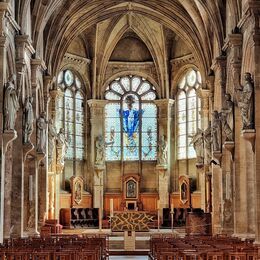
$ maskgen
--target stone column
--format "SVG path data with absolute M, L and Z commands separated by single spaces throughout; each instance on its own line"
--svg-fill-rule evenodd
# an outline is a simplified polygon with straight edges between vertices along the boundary
M 98 208 L 103 205 L 103 194 L 105 174 L 105 162 L 99 164 L 95 164 L 96 158 L 96 141 L 98 136 L 102 136 L 104 140 L 104 108 L 108 101 L 102 100 L 88 100 L 88 104 L 90 108 L 91 135 L 91 151 L 90 162 L 90 166 L 92 170 L 93 196 L 93 207 Z
M 209 124 L 210 103 L 210 90 L 208 89 L 201 89 L 199 95 L 201 99 L 201 113 L 200 111 L 201 119 L 201 129 L 206 130 Z M 208 172 L 209 172 L 209 168 L 208 165 L 203 164 L 205 165 L 202 167 L 197 167 L 197 177 L 198 181 L 197 182 L 198 190 L 200 190 L 201 194 L 201 207 L 204 211 L 205 212 L 209 212 L 207 211 L 206 202 L 206 181 L 205 177 Z M 204 158 L 204 161 L 206 161 L 206 158 Z
M 247 217 L 245 216 L 246 206 L 242 200 L 247 196 L 243 187 L 246 182 L 242 162 L 241 154 L 244 147 L 244 142 L 241 138 L 240 134 L 241 128 L 241 123 L 240 114 L 237 107 L 235 105 L 234 110 L 234 124 L 236 128 L 234 129 L 235 139 L 234 141 L 235 145 L 224 143 L 224 152 L 230 152 L 229 157 L 227 154 L 224 160 L 225 173 L 226 172 L 232 171 L 231 184 L 233 188 L 233 193 L 229 201 L 232 202 L 230 206 L 228 200 L 225 200 L 223 204 L 223 232 L 227 231 L 227 220 L 232 224 L 233 221 L 234 225 L 234 235 L 245 232 L 243 227 L 247 226 Z M 234 34 L 229 34 L 224 48 L 227 54 L 227 79 L 226 92 L 232 95 L 235 91 L 235 87 L 240 85 L 241 64 L 242 56 L 242 48 L 243 36 L 239 33 Z M 233 219 L 229 219 L 228 214 L 230 211 L 230 207 L 233 208 Z M 225 162 L 229 158 L 234 160 L 228 168 Z M 235 98 L 233 102 L 236 102 Z
M 260 144 L 260 105 L 259 101 L 260 99 L 260 35 L 259 28 L 260 30 L 259 19 L 260 5 L 259 1 L 248 1 L 244 1 L 243 12 L 244 10 L 244 24 L 242 24 L 242 28 L 246 28 L 249 33 L 248 35 L 251 35 L 251 46 L 246 47 L 251 50 L 252 55 L 244 65 L 253 69 L 249 72 L 251 72 L 254 80 L 255 100 L 255 140 L 253 144 L 254 150 L 254 161 L 253 163 L 254 167 L 253 180 L 253 184 L 252 181 L 252 175 L 250 176 L 249 183 L 252 183 L 250 186 L 254 185 L 254 198 L 250 205 L 252 207 L 254 207 L 255 211 L 255 221 L 254 219 L 255 227 L 254 225 L 255 243 L 260 245 L 260 173 Z M 251 190 L 247 192 L 251 192 Z
M 170 178 L 169 174 L 171 166 L 170 163 L 173 162 L 173 156 L 170 152 L 171 136 L 170 130 L 171 122 L 172 106 L 174 103 L 174 101 L 170 99 L 163 99 L 159 100 L 156 100 L 155 103 L 158 109 L 158 129 L 159 137 L 158 144 L 158 159 L 156 168 L 157 172 L 158 184 L 158 191 L 160 202 L 159 209 L 160 207 L 160 216 L 162 217 L 163 208 L 169 208 L 169 196 Z M 160 154 L 160 139 L 164 136 L 164 141 L 166 145 L 166 150 L 165 158 L 159 158 L 161 155 Z
M 103 165 L 95 165 L 95 169 L 93 185 L 93 207 L 95 208 L 99 208 L 99 228 L 101 231 L 102 227 L 102 221 L 100 221 L 103 217 L 103 209 L 104 201 L 103 203 L 104 195 L 104 178 L 105 166 Z
M 1 125 L 0 138 L 0 151 L 1 155 L 0 164 L 0 225 L 0 243 L 3 243 L 4 233 L 9 237 L 9 233 L 11 226 L 11 199 L 9 195 L 8 197 L 8 192 L 11 192 L 12 170 L 12 160 L 8 161 L 6 157 L 7 149 L 9 149 L 8 155 L 11 156 L 12 150 L 12 146 L 9 146 L 17 136 L 16 131 L 9 131 L 4 133 L 2 128 L 3 124 L 3 119 L 2 108 L 0 111 L 0 121 Z M 3 108 L 4 86 L 6 82 L 6 73 L 8 69 L 7 50 L 6 48 L 8 43 L 7 40 L 7 34 L 12 41 L 12 39 L 18 29 L 18 27 L 12 16 L 11 5 L 5 2 L 0 2 L 0 67 L 0 107 Z M 9 168 L 5 168 L 8 162 Z M 8 215 L 4 215 L 6 211 Z M 6 170 L 10 171 L 7 174 Z M 7 226 L 7 222 L 9 222 Z
M 55 213 L 55 177 L 56 177 L 54 172 L 48 172 L 48 219 L 54 219 Z

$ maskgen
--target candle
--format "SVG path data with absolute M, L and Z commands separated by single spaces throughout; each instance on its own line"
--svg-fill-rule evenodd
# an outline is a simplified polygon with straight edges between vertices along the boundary
M 113 198 L 111 198 L 110 201 L 110 216 L 113 217 Z
M 33 201 L 33 176 L 31 175 L 29 175 L 29 201 Z
M 174 211 L 174 206 L 172 202 L 171 204 L 171 213 L 175 212 Z
M 157 204 L 157 208 L 159 211 L 160 207 L 160 199 L 158 199 Z

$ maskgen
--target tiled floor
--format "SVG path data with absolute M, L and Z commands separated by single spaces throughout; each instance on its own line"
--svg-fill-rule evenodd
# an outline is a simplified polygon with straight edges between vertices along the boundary
M 148 260 L 148 257 L 146 256 L 111 256 L 110 255 L 109 260 Z

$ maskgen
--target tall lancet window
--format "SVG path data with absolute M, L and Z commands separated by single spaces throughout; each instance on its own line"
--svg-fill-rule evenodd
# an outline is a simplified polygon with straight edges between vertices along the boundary
M 74 72 L 68 70 L 60 72 L 58 79 L 58 84 L 60 89 L 63 93 L 63 96 L 59 100 L 59 106 L 57 116 L 57 120 L 56 124 L 57 130 L 58 132 L 61 127 L 65 130 L 65 135 L 67 139 L 68 145 L 66 156 L 67 160 L 83 160 L 84 156 L 84 94 L 81 82 Z
M 178 153 L 177 155 L 178 159 L 186 159 L 195 158 L 196 154 L 192 144 L 190 144 L 192 137 L 197 131 L 197 129 L 201 127 L 201 121 L 200 112 L 201 104 L 200 99 L 198 96 L 198 89 L 200 88 L 201 80 L 201 76 L 199 72 L 192 69 L 187 72 L 180 82 L 178 86 L 177 101 L 177 137 L 177 149 Z
M 105 108 L 105 131 L 106 153 L 106 160 L 111 161 L 122 160 L 126 161 L 141 160 L 156 160 L 157 154 L 157 108 L 153 101 L 156 99 L 156 94 L 155 87 L 145 79 L 137 76 L 130 75 L 115 80 L 106 88 L 105 97 L 109 102 Z

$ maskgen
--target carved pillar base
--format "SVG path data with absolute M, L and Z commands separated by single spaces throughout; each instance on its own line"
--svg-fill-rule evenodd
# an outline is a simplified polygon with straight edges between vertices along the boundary
M 163 207 L 164 208 L 169 208 L 169 188 L 168 190 L 169 185 L 169 181 L 168 170 L 167 165 L 157 165 L 156 168 L 158 176 L 158 190 L 160 202 L 160 205 L 158 205 L 160 210 L 160 217 L 162 218 Z

